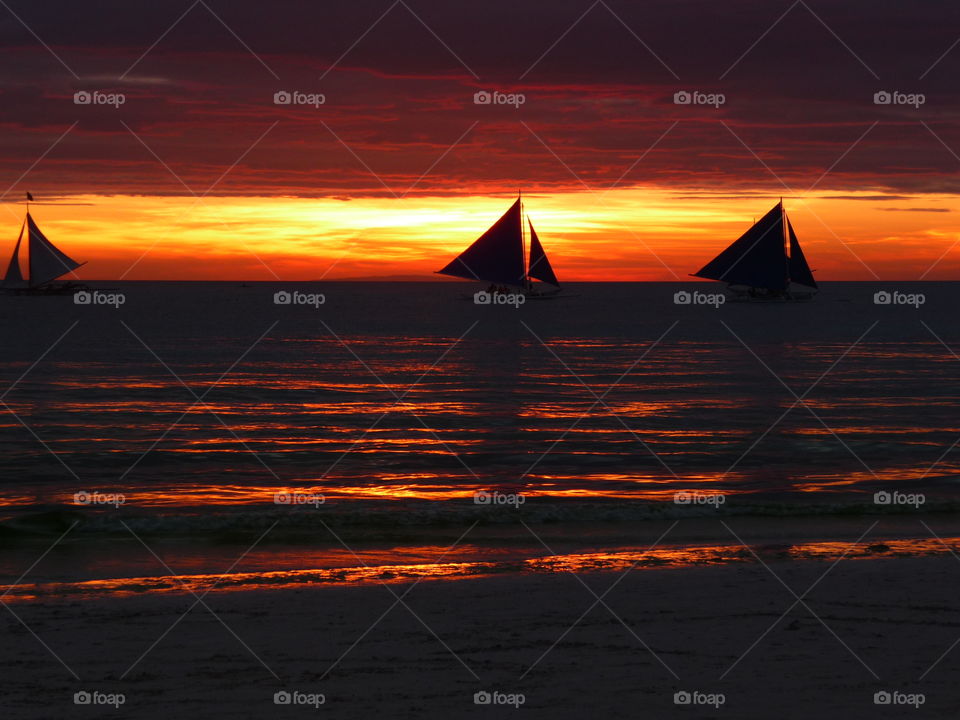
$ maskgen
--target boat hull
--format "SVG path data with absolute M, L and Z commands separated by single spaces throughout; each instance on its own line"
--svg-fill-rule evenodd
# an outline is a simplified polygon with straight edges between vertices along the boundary
M 79 291 L 90 290 L 88 286 L 78 283 L 64 283 L 66 284 L 39 286 L 41 287 L 13 288 L 4 288 L 0 290 L 5 295 L 30 296 L 54 296 L 73 295 Z
M 725 294 L 727 302 L 777 304 L 799 302 L 810 302 L 817 292 L 813 290 L 801 290 L 789 289 L 785 291 L 770 291 L 764 288 L 754 288 L 742 286 L 727 286 Z
M 560 298 L 575 297 L 559 288 L 557 289 L 544 292 L 518 289 L 509 290 L 508 292 L 497 291 L 498 294 L 508 296 L 523 296 L 524 302 L 536 300 L 550 300 Z M 492 304 L 490 303 L 479 303 L 476 298 L 477 294 L 462 294 L 461 299 L 470 301 L 479 304 Z M 506 303 L 491 303 L 494 304 L 512 304 L 508 302 Z M 479 291 L 483 293 L 488 291 Z

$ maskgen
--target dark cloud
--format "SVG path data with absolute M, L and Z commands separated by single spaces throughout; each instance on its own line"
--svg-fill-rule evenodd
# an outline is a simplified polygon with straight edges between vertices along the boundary
M 732 194 L 816 190 L 838 197 L 865 190 L 877 196 L 960 191 L 960 90 L 952 80 L 960 70 L 960 47 L 936 62 L 956 39 L 960 7 L 941 1 L 915 5 L 888 2 L 808 3 L 790 9 L 758 0 L 739 3 L 617 1 L 596 5 L 573 1 L 459 3 L 417 0 L 391 7 L 391 2 L 270 2 L 207 0 L 207 4 L 110 1 L 33 3 L 13 0 L 9 7 L 53 50 L 49 53 L 11 13 L 0 9 L 0 173 L 12 183 L 71 125 L 77 125 L 22 182 L 47 193 L 122 192 L 173 194 L 204 192 L 220 178 L 217 193 L 351 196 L 407 192 L 454 193 L 523 186 L 533 189 L 604 188 L 616 183 L 711 189 Z M 320 108 L 273 104 L 275 92 L 323 93 L 326 102 Z M 520 108 L 473 104 L 479 90 L 524 94 Z M 126 102 L 118 107 L 73 104 L 74 92 L 122 93 Z M 679 90 L 724 97 L 718 106 L 674 103 Z M 874 104 L 879 91 L 924 96 L 922 104 Z
M 951 209 L 947 208 L 919 207 L 910 208 L 894 207 L 887 207 L 880 210 L 891 212 L 910 212 L 933 213 L 944 213 L 951 212 Z

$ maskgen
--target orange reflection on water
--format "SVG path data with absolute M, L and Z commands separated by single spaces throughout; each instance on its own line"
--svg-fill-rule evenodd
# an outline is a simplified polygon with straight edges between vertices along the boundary
M 374 483 L 334 481 L 318 477 L 295 478 L 287 485 L 185 482 L 174 485 L 141 484 L 117 486 L 92 486 L 81 488 L 89 492 L 123 494 L 125 507 L 177 507 L 201 512 L 222 506 L 273 504 L 276 493 L 322 494 L 328 502 L 335 503 L 339 500 L 374 500 L 472 501 L 475 492 L 497 490 L 502 492 L 521 493 L 527 498 L 626 500 L 672 502 L 677 492 L 698 493 L 722 493 L 727 496 L 749 496 L 760 489 L 731 487 L 724 473 L 690 474 L 678 479 L 672 476 L 613 473 L 598 473 L 574 475 L 543 474 L 528 482 L 490 484 L 466 481 L 462 478 L 430 472 L 385 473 L 379 472 Z M 22 507 L 39 501 L 78 507 L 73 500 L 77 488 L 61 489 L 52 494 L 30 495 L 15 487 L 0 488 L 0 507 Z M 795 487 L 809 491 L 854 485 L 872 479 L 861 474 L 844 479 L 821 478 Z M 185 453 L 202 453 L 202 449 L 184 449 Z M 243 452 L 225 448 L 222 452 Z M 206 446 L 214 441 L 202 441 L 201 445 Z
M 488 561 L 440 562 L 450 552 L 446 547 L 418 548 L 419 554 L 437 556 L 437 562 L 363 565 L 220 574 L 200 573 L 176 575 L 127 577 L 55 583 L 28 583 L 0 587 L 6 602 L 23 602 L 60 597 L 130 596 L 151 593 L 187 593 L 245 591 L 260 589 L 280 589 L 310 585 L 357 585 L 404 582 L 422 579 L 455 579 L 511 573 L 609 572 L 631 569 L 673 568 L 753 562 L 759 557 L 765 562 L 777 561 L 859 559 L 938 555 L 958 552 L 960 537 L 928 538 L 876 540 L 869 544 L 857 544 L 851 541 L 820 541 L 792 544 L 758 545 L 748 548 L 738 544 L 660 547 L 651 550 L 625 549 L 528 557 L 499 557 Z
M 0 586 L 9 600 L 27 601 L 62 596 L 105 596 L 124 597 L 149 593 L 191 593 L 199 595 L 211 589 L 220 592 L 269 588 L 280 589 L 313 584 L 331 584 L 352 585 L 402 581 L 414 578 L 440 578 L 482 574 L 485 567 L 494 568 L 494 563 L 431 563 L 412 565 L 361 566 L 344 568 L 271 571 L 247 573 L 174 575 L 105 579 L 76 582 L 25 584 L 14 586 Z
M 822 492 L 837 491 L 861 484 L 869 486 L 878 482 L 890 482 L 892 487 L 896 489 L 896 483 L 903 483 L 917 480 L 921 480 L 929 475 L 930 469 L 929 465 L 924 466 L 904 467 L 872 468 L 872 472 L 865 469 L 847 471 L 842 477 L 818 475 L 814 473 L 808 473 L 803 481 L 793 482 L 793 489 L 804 492 Z
M 794 429 L 793 432 L 798 435 L 814 435 L 818 436 L 833 435 L 834 431 L 837 435 L 856 434 L 868 436 L 881 436 L 886 435 L 899 436 L 915 434 L 920 435 L 927 435 L 931 432 L 929 428 L 905 426 L 863 425 L 832 423 L 829 429 L 822 427 L 802 427 Z M 960 433 L 960 429 L 948 427 L 943 427 L 936 429 L 940 432 L 953 435 Z M 955 403 L 950 405 L 955 408 Z

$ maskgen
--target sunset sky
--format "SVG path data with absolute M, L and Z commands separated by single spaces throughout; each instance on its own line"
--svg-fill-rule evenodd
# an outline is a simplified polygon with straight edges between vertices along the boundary
M 86 264 L 80 278 L 301 280 L 432 275 L 501 215 L 522 187 L 529 212 L 561 280 L 684 280 L 782 197 L 819 280 L 956 279 L 960 274 L 960 231 L 955 196 L 960 188 L 960 125 L 957 120 L 960 8 L 953 3 L 782 2 L 454 2 L 437 0 L 325 2 L 65 2 L 10 1 L 0 11 L 2 78 L 0 177 L 8 253 L 19 229 L 25 190 L 36 195 L 35 219 L 55 243 Z M 474 104 L 474 94 L 481 90 L 523 94 L 520 107 Z M 674 94 L 681 91 L 724 94 L 722 106 L 674 104 Z M 122 106 L 74 104 L 77 91 L 124 94 Z M 320 107 L 274 104 L 278 91 L 324 95 Z M 874 104 L 875 92 L 923 94 L 923 105 Z

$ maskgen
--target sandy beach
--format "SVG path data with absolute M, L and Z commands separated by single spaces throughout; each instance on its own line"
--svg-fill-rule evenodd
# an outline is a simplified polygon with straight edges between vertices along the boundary
M 557 718 L 610 717 L 861 718 L 894 717 L 952 718 L 960 695 L 953 681 L 960 655 L 948 651 L 960 635 L 956 600 L 960 561 L 946 553 L 936 557 L 845 560 L 837 562 L 793 561 L 613 573 L 520 575 L 380 585 L 210 593 L 199 605 L 189 593 L 10 605 L 38 636 L 34 637 L 9 613 L 5 613 L 4 717 L 266 718 L 317 714 L 341 718 L 490 717 L 520 712 L 529 717 Z M 74 705 L 74 692 L 124 694 L 120 707 Z M 923 694 L 923 706 L 876 706 L 875 692 Z M 675 705 L 674 693 L 683 692 L 712 705 Z M 474 694 L 485 691 L 503 704 L 496 707 L 476 705 Z M 284 690 L 296 700 L 288 707 L 274 705 L 274 694 Z

